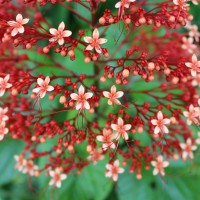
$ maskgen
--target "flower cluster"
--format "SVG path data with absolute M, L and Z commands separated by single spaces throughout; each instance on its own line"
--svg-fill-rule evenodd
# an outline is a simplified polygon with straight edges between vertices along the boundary
M 0 48 L 0 140 L 4 140 L 8 137 L 14 140 L 22 140 L 25 146 L 20 155 L 15 155 L 16 166 L 18 170 L 31 176 L 39 176 L 44 172 L 50 179 L 48 184 L 61 188 L 61 181 L 65 180 L 70 172 L 75 171 L 80 174 L 83 169 L 91 163 L 95 165 L 101 160 L 106 160 L 105 171 L 105 176 L 117 182 L 119 174 L 123 173 L 126 165 L 130 173 L 135 173 L 137 179 L 142 179 L 143 168 L 149 171 L 151 164 L 154 169 L 153 175 L 165 176 L 165 168 L 170 166 L 170 160 L 180 158 L 184 161 L 194 158 L 194 152 L 200 142 L 189 125 L 200 125 L 200 97 L 197 90 L 200 85 L 200 64 L 198 53 L 200 49 L 198 45 L 200 34 L 196 25 L 192 24 L 193 16 L 189 13 L 191 1 L 181 0 L 167 1 L 152 3 L 153 8 L 149 8 L 148 1 L 124 0 L 112 4 L 106 9 L 102 6 L 107 0 L 90 0 L 86 1 L 68 0 L 64 2 L 55 0 L 51 3 L 57 3 L 59 8 L 65 9 L 72 16 L 75 24 L 64 18 L 54 21 L 54 17 L 57 11 L 47 8 L 46 4 L 51 2 L 44 0 L 34 0 L 24 1 L 18 0 L 17 3 L 3 1 L 4 8 L 0 7 L 1 19 L 0 39 L 2 42 Z M 37 159 L 47 159 L 44 165 L 35 164 Z M 148 144 L 143 144 L 140 134 L 148 138 Z M 46 13 L 51 13 L 48 17 L 38 8 L 42 6 Z M 185 27 L 187 32 L 181 33 L 176 30 Z M 76 9 L 76 5 L 80 7 L 80 13 Z M 198 4 L 198 0 L 191 3 Z M 83 145 L 85 150 L 83 154 Z

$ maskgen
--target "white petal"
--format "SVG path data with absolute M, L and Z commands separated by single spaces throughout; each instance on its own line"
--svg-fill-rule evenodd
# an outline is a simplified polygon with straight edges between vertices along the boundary
M 99 32 L 97 28 L 95 28 L 93 32 L 93 38 L 98 39 L 99 37 Z

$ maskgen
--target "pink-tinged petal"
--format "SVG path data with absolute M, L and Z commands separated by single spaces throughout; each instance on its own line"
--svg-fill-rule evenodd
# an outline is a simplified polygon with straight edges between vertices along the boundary
M 197 148 L 197 146 L 193 145 L 191 149 L 192 149 L 192 151 L 196 150 Z
M 191 160 L 192 158 L 193 160 L 194 156 L 192 152 L 191 152 L 188 154 Z
M 179 144 L 182 149 L 185 149 L 186 148 L 186 144 L 182 143 Z
M 120 8 L 121 6 L 121 2 L 119 2 L 115 4 L 115 8 Z
M 3 134 L 1 135 L 0 136 L 0 141 L 4 139 L 4 134 Z
M 92 39 L 92 37 L 86 36 L 85 35 L 84 40 L 86 43 L 91 43 Z
M 39 86 L 43 86 L 44 82 L 45 81 L 41 78 L 39 78 L 37 79 L 37 83 Z
M 12 87 L 12 84 L 8 83 L 7 82 L 6 88 L 8 88 Z
M 82 108 L 82 103 L 78 102 L 76 106 L 76 110 L 78 110 Z
M 72 32 L 68 30 L 64 31 L 63 32 L 63 37 L 68 37 L 72 35 Z
M 116 98 L 121 98 L 124 94 L 124 92 L 120 91 L 119 90 L 116 94 Z
M 24 27 L 22 26 L 21 25 L 19 29 L 18 27 L 18 32 L 20 33 L 24 33 Z
M 164 133 L 169 133 L 169 131 L 167 127 L 165 125 L 164 127 L 163 125 L 162 130 Z
M 93 94 L 89 92 L 84 94 L 86 100 L 87 99 L 88 99 L 92 97 L 93 95 Z
M 130 0 L 127 2 L 135 2 L 137 0 Z
M 194 53 L 192 57 L 192 62 L 195 63 L 198 61 L 197 58 L 197 57 Z
M 102 135 L 98 135 L 97 137 L 96 135 L 96 139 L 101 142 L 103 142 L 103 138 L 104 138 Z
M 51 179 L 49 183 L 50 187 L 52 185 L 54 185 L 54 179 Z
M 99 37 L 99 32 L 97 28 L 95 28 L 93 32 L 93 39 L 98 39 Z
M 56 42 L 57 40 L 57 38 L 53 37 L 48 40 L 51 42 Z
M 161 170 L 160 173 L 163 177 L 165 174 L 164 170 Z
M 65 27 L 65 26 L 64 22 L 61 22 L 58 27 L 58 31 L 63 31 Z
M 61 180 L 63 180 L 67 178 L 67 175 L 63 174 L 61 174 Z
M 129 138 L 127 132 L 123 132 L 123 134 L 122 135 L 125 140 L 129 140 L 127 139 Z
M 192 67 L 192 63 L 186 62 L 188 63 L 185 63 L 186 66 L 190 68 Z
M 120 174 L 124 172 L 124 169 L 123 168 L 119 168 L 118 170 L 118 174 L 119 172 Z
M 111 88 L 111 94 L 115 94 L 116 92 L 116 86 L 114 84 Z
M 117 122 L 119 126 L 123 126 L 124 124 L 124 123 L 123 119 L 119 117 L 118 120 L 118 122 Z
M 78 91 L 79 95 L 83 95 L 85 92 L 85 90 L 83 86 L 82 85 L 80 86 Z
M 111 170 L 112 169 L 112 165 L 110 164 L 106 164 L 106 168 L 107 170 Z
M 112 175 L 111 171 L 107 171 L 105 174 L 106 177 L 111 177 Z
M 4 80 L 5 80 L 7 83 L 10 78 L 10 75 L 9 74 L 5 76 Z
M 182 158 L 185 160 L 188 156 L 188 154 L 185 150 L 182 155 Z
M 129 4 L 127 3 L 128 4 L 124 4 L 125 9 L 126 8 L 129 8 Z
M 114 102 L 119 105 L 121 105 L 121 102 L 119 100 L 115 99 Z M 109 100 L 108 99 L 108 101 L 109 101 Z
M 115 149 L 115 144 L 113 143 L 111 143 L 110 148 Z
M 11 33 L 11 37 L 12 35 L 13 37 L 17 35 L 18 31 L 18 29 L 16 28 L 14 28 Z
M 26 24 L 30 21 L 28 20 L 30 19 L 26 18 L 22 20 L 22 24 Z
M 118 130 L 117 129 L 118 126 L 115 124 L 111 124 L 111 128 L 114 130 Z
M 118 179 L 118 174 L 114 174 L 112 177 L 113 181 L 117 181 Z
M 9 21 L 6 23 L 10 26 L 16 26 L 17 22 L 15 21 Z
M 6 128 L 5 127 L 4 134 L 7 134 L 9 130 L 10 129 Z
M 70 95 L 71 99 L 76 100 L 78 100 L 78 96 L 79 97 L 76 93 L 73 93 Z
M 103 44 L 107 42 L 107 39 L 101 38 L 99 40 L 98 38 L 98 43 L 101 44 Z
M 61 45 L 65 44 L 64 43 L 64 39 L 62 38 L 58 40 L 58 44 Z
M 17 21 L 21 22 L 23 19 L 22 15 L 21 14 L 17 14 L 16 18 L 16 22 Z
M 164 118 L 166 119 L 163 119 L 162 123 L 163 121 L 163 124 L 169 124 L 170 123 L 170 119 Z
M 54 87 L 49 85 L 47 89 L 48 93 L 49 92 L 54 90 Z
M 157 163 L 156 161 L 152 161 L 151 163 L 153 167 L 154 166 L 155 167 Z
M 52 35 L 56 35 L 58 31 L 56 31 L 58 30 L 54 28 L 50 28 L 49 31 Z
M 55 174 L 56 173 L 52 170 L 50 170 L 49 173 L 49 175 L 53 177 Z
M 56 186 L 56 187 L 60 188 L 61 186 L 61 181 L 57 181 Z
M 86 100 L 84 103 L 84 107 L 88 110 L 90 109 L 90 105 Z
M 191 70 L 191 75 L 195 77 L 197 74 L 198 73 L 194 70 Z
M 39 95 L 40 98 L 44 98 L 44 97 L 46 94 L 46 92 L 40 92 Z
M 163 158 L 160 154 L 157 158 L 158 163 L 159 162 L 162 162 L 163 160 Z
M 50 83 L 50 79 L 48 75 L 45 79 L 45 83 L 48 85 Z
M 119 160 L 115 160 L 113 164 L 115 167 L 118 167 L 120 163 L 119 164 Z
M 0 89 L 0 96 L 3 96 L 5 92 L 5 89 Z
M 112 102 L 109 98 L 107 102 L 109 106 L 110 105 L 113 105 L 113 100 Z
M 189 112 L 187 111 L 183 111 L 183 115 L 186 117 L 188 117 Z
M 110 92 L 104 91 L 103 90 L 103 94 L 106 98 L 110 98 Z
M 188 144 L 186 145 L 191 145 L 192 143 L 192 142 L 191 138 L 188 138 L 186 142 Z
M 37 88 L 35 88 L 31 91 L 34 93 L 39 93 L 40 89 L 39 87 Z
M 153 175 L 157 175 L 159 172 L 159 171 L 156 167 L 153 171 Z
M 158 120 L 162 120 L 163 119 L 163 115 L 161 111 L 160 110 L 157 114 L 157 118 Z
M 169 164 L 169 162 L 165 161 L 163 163 L 163 167 L 167 167 Z
M 86 48 L 86 50 L 91 51 L 89 50 L 93 50 L 91 49 L 95 48 L 90 45 L 89 44 Z
M 154 130 L 154 134 L 158 134 L 160 131 L 160 129 L 157 125 Z
M 157 125 L 157 121 L 159 120 L 154 119 L 152 121 L 151 119 L 151 123 L 154 125 Z
M 102 50 L 100 46 L 96 46 L 98 47 L 95 47 L 96 52 L 100 54 L 102 53 Z
M 130 124 L 126 124 L 125 126 L 124 124 L 124 128 L 126 131 L 131 129 L 132 126 Z

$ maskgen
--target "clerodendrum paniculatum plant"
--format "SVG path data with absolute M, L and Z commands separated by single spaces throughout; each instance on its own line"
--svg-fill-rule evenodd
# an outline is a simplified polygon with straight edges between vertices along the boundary
M 200 101 L 197 88 L 200 84 L 200 61 L 198 61 L 199 48 L 198 44 L 200 35 L 197 26 L 192 23 L 193 17 L 189 12 L 191 3 L 198 5 L 198 1 L 174 0 L 168 0 L 161 2 L 153 2 L 145 0 L 122 0 L 118 2 L 107 0 L 65 0 L 31 0 L 17 1 L 1 0 L 2 4 L 0 8 L 0 35 L 1 39 L 0 52 L 0 107 L 0 138 L 2 144 L 6 137 L 22 141 L 26 144 L 20 155 L 15 155 L 17 169 L 32 176 L 39 176 L 44 172 L 49 178 L 49 185 L 60 187 L 63 180 L 73 171 L 80 174 L 83 168 L 91 163 L 96 164 L 99 160 L 106 159 L 105 176 L 117 181 L 118 175 L 124 172 L 124 166 L 128 166 L 130 173 L 135 173 L 137 179 L 142 179 L 142 169 L 153 170 L 152 174 L 164 176 L 166 167 L 170 166 L 170 161 L 180 159 L 184 160 L 193 159 L 193 153 L 200 142 L 196 132 L 191 131 L 191 124 L 198 125 L 200 121 Z M 36 165 L 39 159 L 45 159 L 44 165 Z M 49 144 L 48 148 L 40 148 L 45 144 Z

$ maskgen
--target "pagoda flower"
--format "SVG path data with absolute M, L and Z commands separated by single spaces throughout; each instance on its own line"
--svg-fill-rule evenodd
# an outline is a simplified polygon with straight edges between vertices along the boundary
M 7 89 L 13 86 L 11 85 L 13 84 L 8 83 L 9 79 L 10 79 L 10 75 L 7 75 L 3 78 L 0 77 L 0 97 L 3 96 L 6 90 Z
M 200 72 L 200 61 L 198 61 L 197 57 L 194 53 L 192 57 L 192 62 L 186 62 L 185 64 L 189 69 L 190 67 L 191 75 L 195 77 L 197 74 L 198 73 Z
M 115 139 L 118 140 L 120 137 L 121 136 L 126 140 L 128 140 L 128 135 L 126 131 L 127 131 L 131 129 L 131 124 L 124 124 L 124 123 L 123 119 L 119 117 L 117 121 L 117 124 L 111 124 L 111 128 L 116 131 Z
M 20 171 L 22 171 L 24 167 L 25 165 L 26 167 L 26 164 L 27 160 L 23 158 L 25 157 L 22 155 L 15 155 L 14 158 L 17 162 L 15 166 L 15 168 L 19 170 Z
M 190 5 L 186 3 L 189 1 L 187 0 L 173 0 L 173 3 L 178 6 L 184 10 Z
M 187 124 L 190 125 L 193 123 L 198 124 L 198 120 L 197 117 L 199 116 L 199 112 L 200 110 L 196 107 L 195 107 L 191 104 L 189 107 L 189 111 L 183 111 L 183 115 L 187 118 Z
M 163 177 L 165 174 L 164 168 L 166 168 L 169 164 L 169 162 L 168 161 L 164 161 L 163 158 L 163 156 L 159 155 L 158 157 L 157 155 L 156 161 L 151 161 L 152 166 L 154 167 L 153 174 L 153 175 L 157 175 L 158 173 L 162 175 Z
M 62 187 L 61 186 L 61 181 L 65 180 L 67 177 L 67 175 L 65 174 L 60 173 L 62 172 L 60 168 L 56 168 L 55 170 L 51 170 L 50 169 L 49 174 L 52 178 L 49 183 L 49 185 L 53 185 L 58 188 Z
M 7 107 L 5 108 L 0 107 L 0 124 L 3 120 L 4 122 L 7 121 L 9 119 L 7 115 L 5 114 L 8 112 L 8 108 Z
M 1 122 L 0 123 L 0 141 L 4 139 L 4 137 L 8 132 L 8 128 L 5 127 L 5 125 L 6 125 L 4 121 L 3 121 Z
M 182 49 L 184 49 L 188 51 L 189 53 L 193 53 L 194 51 L 197 47 L 194 43 L 193 45 L 194 39 L 191 37 L 188 38 L 184 37 L 182 39 L 183 44 L 181 45 Z
M 51 42 L 58 42 L 59 45 L 63 45 L 64 43 L 64 39 L 65 37 L 69 37 L 72 33 L 72 32 L 68 30 L 63 30 L 65 29 L 65 25 L 64 22 L 61 22 L 58 27 L 58 30 L 54 28 L 50 28 L 49 31 L 53 36 L 51 39 L 48 40 Z
M 31 91 L 33 91 L 33 93 L 38 93 L 39 98 L 43 98 L 45 96 L 46 92 L 50 92 L 54 90 L 54 87 L 49 85 L 50 81 L 50 79 L 48 75 L 44 80 L 42 78 L 38 78 L 37 81 L 37 83 L 39 87 L 35 88 Z
M 186 143 L 180 143 L 180 146 L 182 150 L 182 159 L 185 161 L 187 158 L 188 157 L 191 159 L 193 159 L 193 151 L 197 149 L 197 146 L 192 144 L 192 142 L 191 138 L 188 138 L 186 141 Z
M 38 170 L 38 166 L 34 164 L 35 163 L 31 160 L 27 160 L 24 164 L 24 166 L 22 170 L 22 173 L 26 174 L 26 173 L 30 175 L 30 176 L 34 176 L 35 174 Z
M 103 160 L 104 159 L 104 155 L 102 153 L 102 149 L 97 149 L 99 150 L 94 150 L 90 152 L 90 156 L 88 156 L 88 160 L 91 160 L 94 165 L 96 165 L 99 160 Z
M 9 21 L 7 22 L 9 26 L 11 26 L 13 28 L 11 33 L 11 37 L 12 35 L 13 37 L 17 35 L 19 33 L 24 33 L 24 29 L 23 25 L 28 23 L 29 21 L 29 19 L 28 18 L 24 18 L 24 20 L 21 14 L 17 14 L 16 19 L 16 21 Z
M 114 136 L 111 130 L 109 129 L 104 128 L 103 130 L 103 134 L 102 135 L 98 135 L 96 138 L 98 141 L 103 142 L 102 146 L 103 150 L 105 150 L 109 148 L 113 148 L 114 150 L 115 146 L 115 145 L 112 141 L 114 138 Z
M 99 32 L 97 28 L 95 28 L 93 32 L 93 37 L 86 36 L 85 35 L 84 40 L 86 43 L 90 43 L 89 44 L 86 48 L 86 50 L 91 51 L 93 49 L 95 49 L 96 52 L 100 54 L 101 52 L 102 54 L 102 50 L 100 46 L 100 45 L 106 43 L 107 41 L 107 39 L 101 38 L 99 38 Z
M 112 181 L 117 181 L 118 179 L 118 174 L 120 174 L 124 172 L 124 169 L 119 167 L 119 160 L 115 160 L 113 164 L 107 164 L 106 167 L 107 170 L 105 174 L 106 177 L 110 177 L 114 180 Z
M 113 105 L 115 103 L 121 105 L 120 101 L 117 99 L 123 96 L 125 94 L 121 91 L 116 92 L 118 91 L 116 91 L 116 87 L 114 84 L 111 88 L 111 91 L 110 92 L 104 91 L 103 90 L 103 94 L 107 99 L 108 97 L 108 103 L 109 105 Z
M 90 92 L 85 93 L 85 90 L 83 86 L 81 85 L 78 90 L 78 94 L 74 93 L 73 92 L 70 96 L 72 100 L 78 101 L 76 105 L 76 110 L 82 109 L 81 110 L 85 109 L 88 109 L 89 111 L 90 107 L 90 106 L 87 100 L 88 99 L 92 97 L 94 95 Z
M 161 111 L 160 110 L 157 114 L 157 119 L 155 119 L 151 120 L 151 123 L 156 126 L 154 129 L 154 134 L 158 134 L 159 132 L 164 133 L 169 133 L 169 131 L 167 127 L 165 125 L 170 123 L 170 119 L 166 118 L 163 118 L 163 115 Z

